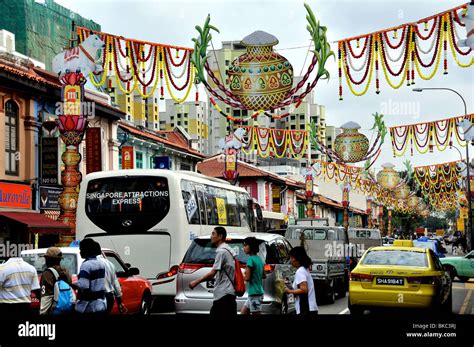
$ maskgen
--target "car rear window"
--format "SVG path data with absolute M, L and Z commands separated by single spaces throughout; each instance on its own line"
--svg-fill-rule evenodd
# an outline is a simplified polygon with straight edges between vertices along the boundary
M 209 239 L 194 239 L 191 245 L 185 255 L 183 261 L 184 263 L 199 264 L 213 264 L 215 259 L 216 253 L 216 248 L 211 243 Z M 236 255 L 236 257 L 242 264 L 246 264 L 247 260 L 249 256 L 244 252 L 243 247 L 243 239 L 238 240 L 234 239 L 226 241 L 226 242 Z M 267 251 L 266 250 L 265 243 L 261 241 L 258 255 L 265 260 Z
M 43 254 L 39 254 L 35 253 L 36 254 L 21 254 L 22 258 L 28 263 L 35 267 L 36 270 L 39 275 L 47 269 L 45 261 Z M 60 265 L 66 269 L 70 275 L 76 275 L 77 270 L 77 258 L 75 254 L 63 254 L 63 258 L 61 261 Z
M 393 250 L 389 250 L 379 251 L 375 250 L 373 251 L 368 251 L 368 252 L 362 261 L 362 264 L 367 265 L 398 265 L 403 266 L 424 267 L 428 266 L 427 262 L 427 258 L 425 253 L 411 251 Z

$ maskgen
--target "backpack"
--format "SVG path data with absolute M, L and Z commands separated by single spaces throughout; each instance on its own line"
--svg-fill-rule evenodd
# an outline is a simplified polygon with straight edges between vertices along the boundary
M 75 298 L 74 292 L 69 284 L 65 281 L 59 278 L 59 274 L 55 268 L 49 268 L 55 277 L 56 281 L 54 285 L 54 289 L 53 304 L 51 310 L 52 314 L 63 314 L 72 312 L 74 308 Z
M 234 260 L 235 271 L 234 272 L 234 278 L 233 282 L 232 280 L 225 270 L 224 271 L 224 272 L 231 281 L 233 284 L 234 289 L 237 297 L 241 297 L 245 294 L 246 288 L 244 279 L 241 269 L 240 271 L 241 266 L 239 260 L 235 257 L 232 254 L 228 249 L 226 249 L 232 256 Z

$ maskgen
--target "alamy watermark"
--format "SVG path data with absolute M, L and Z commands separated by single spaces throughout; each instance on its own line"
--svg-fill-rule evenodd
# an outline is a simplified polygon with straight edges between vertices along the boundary
M 400 116 L 410 116 L 414 119 L 418 119 L 420 116 L 420 103 L 415 101 L 399 102 L 401 101 L 393 101 L 390 99 L 386 102 L 381 102 L 380 107 L 380 111 L 383 115 Z
M 325 245 L 325 257 L 329 258 L 332 257 L 361 257 L 365 250 L 365 244 L 355 244 L 351 243 L 347 244 L 342 244 L 334 241 Z
M 93 119 L 95 116 L 95 102 L 82 102 L 78 103 L 62 102 L 56 102 L 55 107 L 56 105 L 55 113 L 57 116 L 66 114 L 71 115 L 81 115 L 89 119 Z
M 55 340 L 56 334 L 56 328 L 55 324 L 44 324 L 31 323 L 27 321 L 23 324 L 18 324 L 18 337 L 47 337 L 49 341 Z
M 0 257 L 4 258 L 19 257 L 20 257 L 22 251 L 34 249 L 34 245 L 32 244 L 10 243 L 10 241 L 6 241 L 5 243 L 0 243 Z

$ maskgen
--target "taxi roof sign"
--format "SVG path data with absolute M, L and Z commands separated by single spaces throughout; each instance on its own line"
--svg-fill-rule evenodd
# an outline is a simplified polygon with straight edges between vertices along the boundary
M 400 247 L 414 247 L 413 241 L 411 240 L 396 240 L 393 242 L 393 246 Z

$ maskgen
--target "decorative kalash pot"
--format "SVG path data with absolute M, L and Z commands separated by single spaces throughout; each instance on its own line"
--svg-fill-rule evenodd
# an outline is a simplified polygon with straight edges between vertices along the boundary
M 353 163 L 362 161 L 366 156 L 368 152 L 369 146 L 369 141 L 366 136 L 357 131 L 361 128 L 359 124 L 351 121 L 341 126 L 342 133 L 336 136 L 335 143 L 335 151 L 340 158 L 345 162 Z
M 393 190 L 396 198 L 399 199 L 407 199 L 410 193 L 410 189 L 408 185 L 403 183 L 399 185 Z
M 417 207 L 419 201 L 419 197 L 414 194 L 410 196 L 409 196 L 407 200 L 407 205 L 411 208 L 413 209 Z
M 293 69 L 288 60 L 279 54 L 273 51 L 273 46 L 278 44 L 278 39 L 272 35 L 262 31 L 257 31 L 243 38 L 241 44 L 246 48 L 247 52 L 241 55 L 233 61 L 227 72 L 229 79 L 231 91 L 238 100 L 249 109 L 254 110 L 267 110 L 279 104 L 285 97 L 292 86 L 293 82 Z
M 382 186 L 383 187 L 387 189 L 392 189 L 396 187 L 399 183 L 400 182 L 400 178 L 399 173 L 395 170 L 394 169 L 394 165 L 390 163 L 386 163 L 382 165 L 383 170 L 379 171 L 377 175 L 377 180 Z

